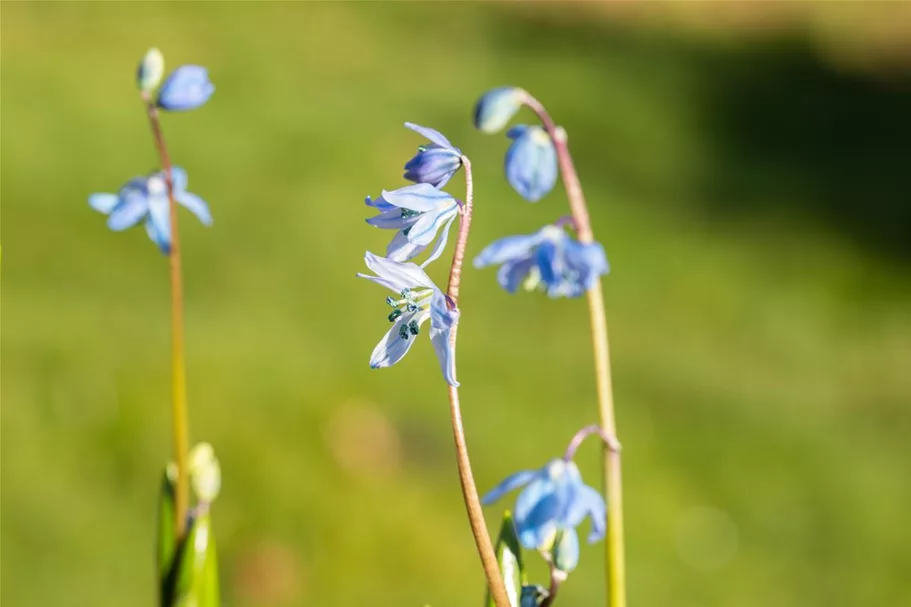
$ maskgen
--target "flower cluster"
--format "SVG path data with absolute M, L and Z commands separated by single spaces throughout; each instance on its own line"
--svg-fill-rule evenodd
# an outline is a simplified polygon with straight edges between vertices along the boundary
M 370 360 L 371 368 L 389 367 L 400 361 L 409 350 L 424 323 L 430 319 L 430 338 L 440 363 L 444 379 L 451 385 L 456 386 L 454 351 L 451 341 L 453 330 L 458 321 L 459 313 L 454 301 L 433 283 L 423 268 L 440 257 L 446 245 L 451 226 L 460 212 L 460 202 L 441 189 L 463 164 L 461 151 L 437 130 L 406 122 L 406 127 L 424 136 L 430 143 L 419 146 L 417 154 L 406 163 L 404 177 L 416 183 L 389 191 L 383 190 L 379 198 L 366 197 L 366 205 L 376 210 L 378 214 L 367 219 L 367 223 L 375 227 L 395 231 L 383 258 L 367 251 L 364 262 L 374 275 L 359 273 L 359 276 L 391 289 L 397 295 L 386 297 L 386 304 L 392 308 L 386 319 L 393 325 L 373 351 Z M 420 265 L 410 261 L 429 249 L 429 253 Z
M 91 208 L 108 216 L 107 226 L 114 231 L 123 231 L 142 222 L 149 237 L 165 255 L 170 253 L 172 240 L 170 209 L 171 199 L 196 215 L 204 225 L 211 225 L 212 217 L 207 204 L 202 198 L 187 191 L 188 177 L 186 171 L 174 165 L 144 176 L 132 178 L 115 193 L 97 193 L 90 195 L 88 201 Z M 150 118 L 157 127 L 158 109 L 169 111 L 184 111 L 204 105 L 214 91 L 205 68 L 191 65 L 178 67 L 164 82 L 155 101 L 151 101 L 151 95 L 161 82 L 164 72 L 164 59 L 159 49 L 151 49 L 141 60 L 137 69 L 137 85 L 148 106 Z
M 559 225 L 547 225 L 531 235 L 510 236 L 492 243 L 475 258 L 474 265 L 479 268 L 498 264 L 498 283 L 512 294 L 522 286 L 526 289 L 546 291 L 550 297 L 578 297 L 594 286 L 598 277 L 609 272 L 609 265 L 602 246 L 597 243 L 582 243 L 573 238 Z M 552 135 L 544 127 L 536 125 L 517 125 L 508 130 L 507 135 L 512 141 L 505 158 L 505 172 L 507 180 L 522 197 L 531 202 L 537 202 L 553 189 L 558 177 L 557 151 Z M 476 104 L 474 115 L 475 126 L 483 132 L 492 133 L 502 130 L 522 107 L 531 103 L 532 99 L 526 91 L 515 87 L 499 87 L 484 94 Z M 566 136 L 558 126 L 554 134 L 558 139 Z

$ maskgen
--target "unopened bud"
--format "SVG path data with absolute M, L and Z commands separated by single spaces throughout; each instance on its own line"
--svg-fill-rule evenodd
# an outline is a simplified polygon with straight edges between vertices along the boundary
M 137 85 L 140 90 L 146 92 L 151 92 L 160 84 L 164 74 L 164 58 L 161 52 L 156 48 L 151 48 L 143 57 L 137 68 Z
M 213 449 L 209 443 L 199 443 L 192 448 L 189 455 L 189 468 L 191 484 L 198 500 L 205 503 L 212 503 L 216 498 L 220 490 L 221 480 L 220 466 Z

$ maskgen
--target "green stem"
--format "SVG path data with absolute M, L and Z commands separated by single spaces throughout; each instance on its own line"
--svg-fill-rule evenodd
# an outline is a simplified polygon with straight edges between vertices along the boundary
M 609 514 L 607 523 L 606 552 L 606 569 L 608 588 L 608 606 L 613 607 L 626 607 L 625 562 L 621 466 L 620 451 L 605 444 L 602 449 L 605 495 L 609 503 Z M 611 376 L 608 331 L 601 282 L 598 278 L 587 293 L 593 345 L 600 423 L 603 433 L 615 441 L 617 436 Z M 525 104 L 536 113 L 554 143 L 562 178 L 566 191 L 576 233 L 580 242 L 589 243 L 594 241 L 588 210 L 577 173 L 568 149 L 565 132 L 558 128 L 542 104 L 526 92 Z
M 172 166 L 161 128 L 157 107 L 148 94 L 143 92 L 143 98 L 147 106 L 147 112 L 153 136 L 165 178 L 169 202 L 169 212 L 171 240 L 169 257 L 171 290 L 172 374 L 172 406 L 174 459 L 177 467 L 177 474 L 175 496 L 175 528 L 178 541 L 182 540 L 186 531 L 186 523 L 189 504 L 189 477 L 188 470 L 189 430 L 184 352 L 183 296 L 181 270 L 181 252 L 179 239 L 177 205 L 173 193 Z
M 510 607 L 509 599 L 497 559 L 487 528 L 472 471 L 465 437 L 460 406 L 458 388 L 449 385 L 450 410 L 460 482 L 464 500 L 473 536 L 484 570 L 491 596 L 497 607 Z M 459 229 L 448 282 L 447 294 L 454 305 L 458 306 L 458 298 L 463 266 L 472 216 L 473 204 L 473 191 L 471 167 L 469 159 L 463 156 L 462 161 L 466 179 L 466 197 L 461 212 Z M 451 330 L 451 345 L 455 353 L 458 323 Z

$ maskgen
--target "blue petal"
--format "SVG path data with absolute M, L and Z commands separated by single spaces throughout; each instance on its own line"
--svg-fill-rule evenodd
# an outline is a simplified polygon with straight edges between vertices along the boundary
M 170 242 L 169 238 L 159 232 L 152 221 L 150 217 L 145 220 L 145 227 L 149 237 L 165 255 L 170 254 Z
M 446 148 L 455 149 L 448 139 L 439 132 L 434 129 L 428 127 L 424 127 L 407 121 L 404 126 L 420 134 L 432 142 L 442 147 Z
M 571 239 L 565 245 L 567 265 L 580 276 L 581 283 L 586 291 L 594 285 L 596 278 L 609 272 L 609 265 L 603 247 L 598 243 L 583 244 Z
M 421 265 L 422 268 L 440 257 L 448 241 L 448 237 L 451 226 L 458 214 L 453 214 L 442 227 L 442 231 L 433 248 L 430 254 Z
M 207 226 L 211 225 L 213 220 L 206 202 L 197 195 L 184 191 L 179 191 L 175 190 L 175 200 L 196 215 L 203 224 Z
M 409 334 L 408 339 L 402 339 L 400 332 L 403 326 L 407 326 L 412 321 L 416 321 L 420 327 L 429 317 L 428 311 L 424 310 L 418 312 L 401 316 L 392 326 L 371 354 L 370 367 L 375 369 L 388 367 L 393 365 L 403 358 L 415 341 L 415 336 Z
M 535 259 L 541 274 L 541 279 L 547 286 L 558 284 L 560 277 L 560 260 L 557 245 L 553 242 L 548 240 L 541 243 L 535 252 Z
M 533 258 L 529 258 L 506 262 L 499 269 L 497 275 L 497 279 L 500 286 L 510 293 L 515 293 L 531 271 L 535 268 L 536 262 Z
M 387 202 L 395 206 L 419 212 L 428 212 L 450 204 L 455 200 L 448 194 L 437 189 L 430 184 L 419 183 L 403 187 L 393 191 L 382 191 L 382 198 Z
M 430 310 L 431 325 L 430 338 L 440 364 L 444 378 L 450 385 L 458 387 L 460 383 L 456 380 L 455 353 L 451 341 L 453 328 L 457 325 L 460 313 L 458 309 L 454 310 L 449 309 L 446 298 L 441 291 L 437 289 L 432 296 Z
M 549 500 L 555 501 L 555 485 L 548 475 L 545 469 L 538 471 L 536 477 L 519 495 L 516 501 L 515 516 L 517 524 L 525 520 L 535 509 L 540 501 Z M 552 516 L 557 513 L 556 503 L 554 503 Z
M 533 248 L 541 242 L 542 238 L 539 233 L 529 235 L 523 235 L 509 236 L 498 240 L 490 244 L 477 255 L 473 262 L 474 267 L 481 268 L 527 257 Z
M 386 250 L 386 258 L 393 261 L 400 262 L 408 261 L 417 256 L 426 249 L 426 245 L 420 245 L 410 242 L 407 235 L 401 231 L 396 233 Z M 422 267 L 427 264 L 422 264 Z
M 210 98 L 214 91 L 214 87 L 209 80 L 207 70 L 200 66 L 186 65 L 178 68 L 169 76 L 159 91 L 158 102 L 159 107 L 169 111 L 184 111 L 196 108 L 202 105 Z
M 186 171 L 182 168 L 178 166 L 173 166 L 171 169 L 171 174 L 173 189 L 175 194 L 186 190 L 188 186 L 188 176 Z M 161 177 L 164 178 L 163 171 Z
M 120 201 L 120 197 L 117 195 L 109 193 L 96 193 L 91 195 L 90 194 L 88 201 L 91 208 L 101 213 L 108 214 L 111 212 Z
M 588 537 L 588 542 L 593 543 L 604 537 L 606 529 L 606 504 L 600 493 L 591 487 L 584 485 L 579 485 L 575 490 L 572 502 L 566 514 L 564 523 L 572 528 L 580 524 L 585 517 L 589 516 L 592 522 L 592 530 Z
M 489 492 L 481 499 L 482 504 L 486 506 L 490 505 L 502 498 L 505 494 L 510 492 L 529 483 L 539 472 L 535 470 L 521 471 L 511 475 L 505 479 Z
M 402 263 L 377 256 L 367 251 L 365 255 L 365 262 L 369 269 L 377 275 L 372 276 L 359 273 L 358 276 L 372 281 L 387 287 L 396 292 L 407 288 L 412 289 L 418 287 L 436 289 L 435 285 L 423 270 L 414 263 Z
M 516 515 L 516 525 L 520 540 L 527 549 L 544 549 L 552 541 L 553 535 L 557 529 L 555 514 L 559 508 L 558 498 L 553 493 L 543 497 L 540 501 L 536 502 L 533 508 L 521 519 Z
M 373 199 L 368 195 L 365 200 L 365 204 L 375 208 L 382 212 L 390 211 L 397 208 L 387 202 L 381 197 Z
M 508 149 L 505 160 L 505 170 L 507 179 L 514 189 L 527 200 L 535 202 L 551 191 L 556 183 L 558 173 L 556 151 L 550 138 L 541 127 L 527 127 L 514 141 Z
M 170 218 L 170 205 L 168 199 L 162 196 L 154 196 L 149 201 L 149 219 L 147 222 L 147 231 L 149 231 L 150 238 L 157 243 L 163 252 L 169 252 L 171 239 Z M 148 226 L 149 221 L 154 229 L 154 238 Z
M 366 219 L 367 224 L 384 229 L 394 229 L 399 230 L 409 226 L 417 221 L 418 216 L 413 216 L 405 218 L 402 217 L 402 209 L 390 206 L 392 210 L 382 212 L 376 216 Z
M 457 214 L 459 208 L 457 203 L 453 199 L 451 207 L 442 207 L 433 212 L 428 212 L 421 215 L 408 232 L 408 240 L 416 244 L 428 245 L 433 241 L 440 227 Z
M 149 202 L 147 198 L 140 194 L 133 194 L 122 198 L 119 204 L 110 212 L 107 224 L 111 230 L 119 231 L 127 229 L 134 226 L 145 217 L 149 209 Z

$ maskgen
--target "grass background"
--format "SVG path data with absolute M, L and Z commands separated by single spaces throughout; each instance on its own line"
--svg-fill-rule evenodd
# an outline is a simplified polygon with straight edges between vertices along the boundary
M 400 125 L 408 119 L 443 131 L 474 160 L 477 207 L 469 253 L 506 234 L 531 231 L 567 212 L 560 189 L 536 206 L 522 202 L 501 177 L 505 138 L 474 132 L 469 115 L 478 94 L 508 81 L 532 90 L 567 129 L 599 234 L 613 266 L 606 287 L 625 473 L 630 600 L 633 605 L 720 606 L 896 605 L 909 603 L 911 468 L 911 300 L 908 147 L 911 88 L 904 49 L 885 45 L 889 10 L 823 6 L 795 20 L 697 5 L 678 20 L 660 11 L 612 10 L 600 5 L 180 3 L 176 4 L 3 3 L 2 16 L 2 537 L 2 602 L 8 605 L 153 605 L 155 584 L 152 564 L 156 482 L 170 452 L 167 265 L 141 230 L 113 235 L 85 199 L 155 167 L 154 152 L 132 80 L 136 61 L 149 46 L 161 47 L 170 66 L 193 62 L 208 66 L 218 92 L 199 112 L 164 117 L 171 154 L 190 173 L 190 189 L 209 201 L 217 223 L 207 230 L 183 214 L 192 437 L 215 444 L 226 480 L 215 510 L 225 605 L 478 605 L 484 585 L 460 500 L 443 386 L 429 343 L 420 343 L 398 368 L 372 372 L 365 362 L 385 328 L 384 292 L 355 278 L 365 249 L 383 251 L 386 235 L 364 225 L 363 196 L 403 185 L 399 170 L 421 141 Z M 585 304 L 498 291 L 492 271 L 470 271 L 464 280 L 460 362 L 466 430 L 480 488 L 556 455 L 576 429 L 596 419 Z M 602 545 L 583 547 L 582 564 L 564 587 L 561 604 L 594 605 L 602 601 Z M 597 479 L 597 449 L 587 444 L 578 456 L 584 475 Z

